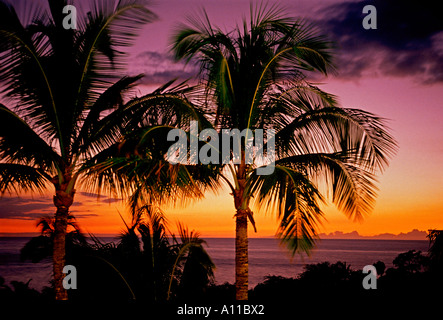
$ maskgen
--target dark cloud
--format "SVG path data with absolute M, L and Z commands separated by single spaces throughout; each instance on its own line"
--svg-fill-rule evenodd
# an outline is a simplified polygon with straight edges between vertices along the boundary
M 0 219 L 11 219 L 32 220 L 36 220 L 45 215 L 53 215 L 56 209 L 53 203 L 52 197 L 38 197 L 32 198 L 28 196 L 24 197 L 4 197 L 0 199 Z M 122 201 L 122 199 L 113 198 L 103 195 L 99 195 L 95 193 L 89 193 L 80 191 L 76 193 L 76 197 L 70 211 L 76 218 L 86 218 L 98 215 L 94 213 L 94 208 L 104 205 Z
M 51 199 L 41 199 L 19 198 L 2 198 L 0 201 L 0 219 L 12 219 L 31 220 L 35 220 L 45 215 L 52 214 L 54 211 L 52 201 Z
M 110 203 L 120 202 L 124 200 L 120 198 L 114 198 L 103 195 L 101 195 L 96 193 L 84 192 L 77 192 L 77 194 L 87 198 L 91 198 L 95 200 L 92 202 Z
M 375 1 L 342 2 L 329 6 L 318 11 L 315 19 L 324 32 L 328 33 L 337 43 L 339 48 L 338 66 L 339 76 L 343 78 L 357 78 L 369 75 L 383 75 L 403 77 L 413 77 L 417 82 L 426 83 L 443 82 L 443 18 L 438 1 L 433 1 L 373 0 Z M 364 29 L 362 23 L 363 19 L 367 14 L 361 13 L 365 5 L 373 5 L 377 11 L 377 29 Z
M 52 216 L 56 210 L 53 203 L 52 198 L 40 198 L 18 197 L 13 197 L 9 198 L 5 197 L 0 200 L 0 219 L 36 220 L 46 215 Z M 93 211 L 88 209 L 84 210 L 85 209 L 78 210 L 78 208 L 85 205 L 92 205 L 81 201 L 75 201 L 71 208 L 70 212 L 78 218 L 83 218 L 97 216 Z M 114 199 L 105 199 L 106 202 Z
M 75 210 L 70 210 L 70 212 L 76 219 L 80 219 L 92 217 L 98 216 L 98 214 L 93 213 L 92 214 L 93 210 L 85 210 L 83 209 L 80 211 L 73 209 Z
M 129 72 L 134 75 L 141 73 L 145 74 L 145 77 L 140 81 L 145 84 L 161 85 L 173 79 L 185 80 L 193 77 L 198 73 L 198 69 L 195 65 L 189 64 L 186 65 L 184 62 L 176 62 L 171 54 L 155 52 L 153 51 L 145 51 L 135 56 L 134 62 L 133 60 Z

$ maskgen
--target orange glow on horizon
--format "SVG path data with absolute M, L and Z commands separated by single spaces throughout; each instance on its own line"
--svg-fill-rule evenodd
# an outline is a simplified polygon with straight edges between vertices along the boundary
M 327 234 L 338 230 L 346 233 L 355 231 L 364 236 L 371 236 L 383 233 L 391 233 L 396 234 L 409 232 L 413 229 L 425 231 L 431 228 L 443 229 L 443 221 L 434 213 L 443 207 L 443 198 L 437 199 L 424 205 L 423 201 L 417 203 L 407 211 L 400 204 L 403 199 L 399 202 L 380 197 L 373 213 L 365 218 L 362 222 L 354 222 L 349 219 L 332 205 L 324 206 L 325 218 L 317 231 Z M 232 198 L 227 191 L 221 191 L 219 195 L 209 194 L 202 200 L 190 204 L 185 207 L 167 208 L 162 209 L 167 217 L 169 229 L 177 235 L 176 223 L 181 222 L 190 229 L 200 233 L 202 237 L 235 237 L 234 207 Z M 124 203 L 120 202 L 105 203 L 97 199 L 77 194 L 72 210 L 82 231 L 87 234 L 115 236 L 124 230 L 125 226 L 119 214 L 130 224 L 131 218 Z M 248 231 L 250 237 L 271 237 L 275 235 L 278 226 L 276 217 L 270 214 L 260 213 L 254 215 L 258 233 L 253 232 L 251 224 Z M 38 232 L 36 225 L 37 219 L 1 219 L 0 234 L 13 233 L 33 233 Z M 47 212 L 54 212 L 54 208 L 50 207 Z M 417 216 L 417 210 L 420 210 L 421 214 Z

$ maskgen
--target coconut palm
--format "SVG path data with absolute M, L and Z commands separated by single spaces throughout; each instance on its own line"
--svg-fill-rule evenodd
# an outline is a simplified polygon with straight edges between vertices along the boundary
M 48 0 L 48 7 L 27 6 L 27 12 L 16 12 L 13 6 L 3 1 L 0 2 L 0 82 L 3 88 L 4 100 L 10 106 L 0 105 L 0 192 L 15 193 L 37 191 L 41 192 L 50 187 L 54 188 L 55 218 L 53 248 L 53 268 L 56 300 L 67 300 L 67 294 L 62 285 L 65 256 L 65 239 L 70 207 L 73 203 L 76 187 L 88 187 L 102 193 L 106 188 L 112 189 L 119 177 L 113 171 L 99 182 L 96 175 L 88 175 L 89 171 L 108 155 L 115 153 L 117 146 L 124 134 L 142 126 L 146 110 L 160 109 L 186 102 L 177 92 L 171 93 L 165 86 L 152 94 L 128 100 L 131 89 L 142 75 L 121 78 L 116 76 L 123 67 L 126 55 L 119 50 L 131 44 L 141 26 L 153 20 L 155 16 L 141 0 L 123 0 L 116 2 L 99 1 L 89 4 L 87 15 L 77 9 L 77 29 L 65 29 L 63 9 L 68 1 Z M 120 196 L 132 188 L 114 189 L 115 193 Z M 132 182 L 126 181 L 125 186 Z
M 20 251 L 20 260 L 30 260 L 35 263 L 40 261 L 45 258 L 51 257 L 53 249 L 53 244 L 55 225 L 55 219 L 51 216 L 44 216 L 38 220 L 37 225 L 40 229 L 40 236 L 31 238 Z M 69 214 L 67 220 L 66 247 L 66 252 L 76 244 L 86 244 L 86 238 L 81 231 L 79 226 L 75 220 L 75 217 Z
M 201 17 L 191 17 L 187 23 L 180 26 L 173 39 L 173 48 L 176 58 L 196 62 L 200 65 L 200 79 L 206 89 L 200 104 L 205 111 L 214 128 L 221 132 L 221 128 L 245 130 L 275 129 L 275 138 L 268 137 L 264 143 L 268 160 L 255 157 L 253 163 L 248 163 L 245 158 L 245 144 L 242 144 L 240 161 L 219 166 L 219 175 L 226 183 L 234 198 L 236 231 L 236 261 L 235 266 L 236 298 L 240 300 L 248 299 L 248 219 L 255 226 L 251 208 L 253 204 L 258 210 L 275 212 L 279 219 L 278 234 L 294 253 L 298 251 L 307 251 L 314 245 L 317 238 L 317 227 L 323 216 L 321 205 L 329 193 L 333 202 L 349 217 L 359 219 L 372 210 L 376 195 L 375 174 L 385 168 L 391 155 L 395 152 L 396 144 L 385 128 L 385 120 L 366 111 L 341 107 L 333 95 L 325 93 L 318 87 L 306 80 L 306 74 L 313 73 L 329 74 L 334 69 L 332 63 L 332 45 L 313 26 L 284 14 L 281 7 L 260 5 L 251 9 L 250 18 L 228 33 L 212 25 L 206 13 Z M 272 143 L 275 143 L 275 168 L 271 174 L 260 176 L 256 170 L 272 161 Z

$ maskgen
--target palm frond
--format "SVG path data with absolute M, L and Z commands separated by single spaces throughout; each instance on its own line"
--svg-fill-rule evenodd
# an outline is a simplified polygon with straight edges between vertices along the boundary
M 104 141 L 111 141 L 111 144 L 116 142 L 121 136 L 120 134 L 115 134 L 116 130 L 110 130 L 104 134 L 97 134 L 97 131 L 101 131 L 103 124 L 102 118 L 117 109 L 122 108 L 124 104 L 124 96 L 135 84 L 144 75 L 139 75 L 132 77 L 123 77 L 104 91 L 90 108 L 82 124 L 81 129 L 74 143 L 73 148 L 75 150 L 79 149 L 83 152 L 89 149 L 89 152 L 93 153 L 93 148 L 91 148 L 91 144 L 97 140 L 90 137 L 101 136 Z M 114 126 L 122 130 L 125 123 L 124 117 L 114 117 Z
M 43 193 L 43 190 L 47 188 L 48 178 L 42 172 L 37 169 L 30 166 L 18 164 L 10 163 L 0 163 L 0 193 L 3 194 L 6 192 L 19 194 L 23 192 L 28 192 L 30 191 Z
M 89 14 L 85 16 L 84 21 L 80 21 L 80 25 L 84 31 L 85 35 L 81 37 L 81 43 L 76 46 L 79 48 L 79 59 L 81 68 L 76 105 L 82 105 L 86 97 L 97 98 L 96 94 L 102 89 L 106 79 L 115 75 L 115 69 L 121 67 L 125 56 L 124 52 L 118 51 L 118 47 L 126 47 L 132 44 L 141 26 L 152 21 L 157 17 L 147 7 L 147 1 L 131 0 L 124 0 L 119 2 L 115 5 L 109 1 L 103 1 L 95 2 L 93 7 Z
M 356 220 L 360 220 L 372 212 L 378 190 L 374 174 L 358 164 L 354 163 L 352 157 L 348 157 L 345 153 L 333 153 L 329 154 L 323 153 L 312 153 L 310 154 L 292 156 L 277 160 L 276 164 L 292 168 L 296 168 L 307 173 L 311 180 L 316 182 L 317 185 L 325 184 L 325 194 L 331 194 L 331 201 L 337 205 L 338 209 L 345 213 L 350 218 Z
M 80 169 L 81 174 L 90 178 L 84 180 L 84 186 L 99 191 L 106 187 L 107 191 L 120 195 L 130 196 L 130 202 L 134 205 L 145 203 L 182 202 L 193 198 L 198 199 L 202 197 L 204 189 L 209 188 L 215 189 L 218 184 L 217 172 L 212 166 L 202 169 L 195 166 L 173 165 L 168 162 L 166 158 L 168 148 L 174 143 L 167 140 L 167 133 L 174 128 L 189 129 L 190 120 L 196 120 L 201 128 L 206 128 L 211 126 L 210 122 L 204 117 L 202 111 L 187 99 L 188 93 L 192 95 L 193 89 L 181 84 L 173 86 L 171 81 L 152 93 L 138 98 L 134 98 L 108 115 L 99 120 L 92 134 L 88 135 L 89 150 L 87 155 L 91 155 Z
M 202 16 L 189 19 L 189 23 L 181 26 L 172 39 L 172 48 L 177 58 L 196 59 L 201 67 L 201 73 L 207 85 L 207 93 L 213 96 L 217 110 L 217 124 L 234 126 L 242 129 L 248 127 L 255 126 L 261 114 L 263 102 L 267 100 L 268 88 L 274 84 L 301 78 L 301 70 L 314 70 L 326 73 L 332 68 L 332 58 L 330 50 L 330 42 L 319 34 L 317 29 L 293 18 L 285 16 L 283 8 L 277 5 L 260 4 L 255 7 L 251 6 L 251 17 L 249 25 L 243 20 L 243 29 L 237 27 L 233 32 L 225 33 L 210 23 L 206 11 Z
M 396 153 L 397 145 L 395 140 L 386 129 L 385 120 L 371 113 L 357 109 L 351 109 L 335 107 L 326 107 L 304 112 L 276 134 L 276 146 L 282 157 L 286 154 L 298 154 L 344 152 L 356 164 L 361 165 L 365 168 L 373 171 L 382 170 L 387 166 L 390 158 Z
M 38 167 L 50 173 L 54 170 L 54 167 L 60 157 L 55 150 L 43 139 L 22 119 L 16 114 L 5 106 L 0 103 L 0 156 L 4 161 L 18 163 L 27 164 Z
M 284 69 L 290 66 L 294 66 L 298 69 L 310 71 L 319 71 L 326 75 L 331 72 L 335 72 L 335 68 L 333 64 L 333 55 L 334 43 L 327 39 L 327 37 L 321 34 L 316 26 L 301 20 L 294 23 L 291 28 L 289 38 L 288 36 L 286 46 L 293 48 L 285 53 L 282 63 Z
M 141 130 L 149 131 L 149 128 L 163 126 L 186 128 L 192 119 L 198 121 L 202 127 L 211 126 L 200 110 L 193 105 L 187 98 L 188 94 L 193 89 L 180 84 L 173 86 L 171 81 L 169 84 L 141 97 L 137 97 L 130 100 L 120 107 L 99 119 L 95 121 L 94 128 L 89 134 L 84 133 L 82 137 L 86 142 L 84 150 L 87 156 L 91 156 L 112 145 L 122 140 L 124 136 L 128 135 L 133 137 L 141 134 Z M 135 80 L 135 78 L 130 78 L 125 82 Z
M 40 233 L 43 235 L 49 235 L 53 233 L 54 231 L 54 218 L 50 216 L 43 216 L 45 217 L 41 217 L 36 224 L 37 227 L 40 227 Z
M 179 285 L 184 286 L 191 282 L 193 286 L 200 285 L 195 283 L 195 278 L 204 278 L 203 281 L 208 283 L 214 277 L 213 270 L 215 266 L 208 254 L 202 245 L 206 243 L 202 238 L 201 240 L 199 233 L 194 231 L 189 231 L 181 222 L 178 225 L 179 234 L 181 242 L 179 246 L 180 249 L 177 254 L 171 273 L 167 295 L 167 300 L 171 299 L 170 298 L 171 289 L 176 270 L 184 260 L 184 264 L 182 276 Z
M 337 97 L 324 91 L 317 86 L 306 81 L 299 81 L 297 80 L 283 84 L 275 85 L 270 88 L 269 92 L 269 96 L 267 100 L 260 108 L 261 111 L 256 121 L 256 126 L 260 128 L 272 128 L 278 131 L 282 130 L 297 118 L 305 113 L 322 108 L 331 107 L 338 107 Z M 290 127 L 288 131 L 293 130 Z
M 27 26 L 23 26 L 13 7 L 9 6 L 2 2 L 0 12 L 0 81 L 3 85 L 3 93 L 14 101 L 18 101 L 17 111 L 20 111 L 20 116 L 25 116 L 33 121 L 35 125 L 39 128 L 40 132 L 45 133 L 45 138 L 61 137 L 62 133 L 61 123 L 57 113 L 56 100 L 53 84 L 51 78 L 49 65 L 46 57 L 51 51 L 50 46 L 48 41 L 44 41 L 41 37 L 34 37 L 34 32 L 33 28 Z
M 277 234 L 293 253 L 300 252 L 309 252 L 318 237 L 316 229 L 323 216 L 323 213 L 320 208 L 320 204 L 324 201 L 322 196 L 317 188 L 306 174 L 288 166 L 280 165 L 276 165 L 273 173 L 269 175 L 261 175 L 252 174 L 248 180 L 248 186 L 250 194 L 254 196 L 254 205 L 262 211 L 276 213 L 280 221 L 279 228 Z
M 157 160 L 150 158 L 142 158 L 135 156 L 130 158 L 114 156 L 105 161 L 99 161 L 98 164 L 92 165 L 85 173 L 89 178 L 81 183 L 86 189 L 103 192 L 107 192 L 116 196 L 126 196 L 129 200 L 129 202 L 133 208 L 142 203 L 183 205 L 189 201 L 203 198 L 203 191 L 209 188 L 216 189 L 219 183 L 217 176 L 217 172 L 213 169 L 202 170 L 196 166 L 177 165 L 173 165 L 165 160 Z

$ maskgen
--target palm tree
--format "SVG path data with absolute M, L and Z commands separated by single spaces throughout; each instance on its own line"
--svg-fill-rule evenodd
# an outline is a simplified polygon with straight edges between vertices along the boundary
M 200 238 L 200 234 L 194 230 L 190 231 L 183 224 L 179 223 L 178 228 L 180 242 L 173 237 L 178 246 L 179 250 L 171 274 L 167 298 L 169 301 L 172 282 L 176 272 L 177 267 L 182 263 L 181 275 L 180 279 L 179 288 L 186 301 L 192 299 L 196 301 L 204 297 L 204 290 L 213 282 L 215 266 L 203 245 L 207 245 L 206 241 Z
M 201 293 L 212 280 L 215 266 L 203 246 L 206 243 L 197 232 L 188 230 L 183 224 L 178 223 L 179 239 L 169 231 L 167 218 L 160 209 L 152 205 L 145 205 L 132 211 L 132 222 L 130 226 L 125 222 L 126 230 L 122 233 L 118 247 L 119 253 L 112 255 L 111 258 L 120 258 L 119 268 L 134 288 L 140 288 L 139 293 L 152 301 L 169 300 L 173 295 L 177 296 L 184 295 L 185 299 L 201 297 Z M 140 239 L 136 232 L 140 233 Z
M 55 232 L 55 221 L 54 217 L 48 216 L 44 216 L 38 220 L 37 225 L 40 229 L 40 236 L 31 238 L 20 251 L 20 260 L 30 260 L 35 263 L 40 261 L 43 259 L 51 256 L 53 249 L 53 243 Z M 82 232 L 73 215 L 68 214 L 67 220 L 66 241 L 66 251 L 68 252 L 76 244 L 86 244 L 86 238 Z
M 200 102 L 214 128 L 221 132 L 222 128 L 236 128 L 240 130 L 275 129 L 275 137 L 264 142 L 266 149 L 275 143 L 275 169 L 271 175 L 257 175 L 257 169 L 264 166 L 263 159 L 254 158 L 254 164 L 248 164 L 245 158 L 245 145 L 241 145 L 241 159 L 236 163 L 231 162 L 220 166 L 219 175 L 227 184 L 234 198 L 236 227 L 236 261 L 235 265 L 236 299 L 246 300 L 248 295 L 248 219 L 255 226 L 251 205 L 255 204 L 258 209 L 275 212 L 279 218 L 278 234 L 293 252 L 310 250 L 318 237 L 316 229 L 323 215 L 321 208 L 325 193 L 330 194 L 333 202 L 349 217 L 359 219 L 371 211 L 376 195 L 375 174 L 385 168 L 391 155 L 395 152 L 396 144 L 385 128 L 384 119 L 362 110 L 339 107 L 335 97 L 324 92 L 306 80 L 305 72 L 318 72 L 326 75 L 334 70 L 332 63 L 332 45 L 311 25 L 284 15 L 282 9 L 277 6 L 260 5 L 254 9 L 251 5 L 251 17 L 228 33 L 212 25 L 206 13 L 200 18 L 190 18 L 187 24 L 182 25 L 173 37 L 173 48 L 176 58 L 196 61 L 200 66 L 200 78 L 205 87 L 205 95 Z
M 24 12 L 22 21 L 13 6 L 0 1 L 0 80 L 4 96 L 10 106 L 0 105 L 0 189 L 2 193 L 41 191 L 52 186 L 55 190 L 53 201 L 56 208 L 53 247 L 53 268 L 56 300 L 67 300 L 67 294 L 62 285 L 65 260 L 65 239 L 70 207 L 74 200 L 75 188 L 79 186 L 93 188 L 99 192 L 113 189 L 119 196 L 131 192 L 131 188 L 115 189 L 116 181 L 122 181 L 114 171 L 103 180 L 95 180 L 97 175 L 89 175 L 90 171 L 100 160 L 115 152 L 124 134 L 142 126 L 147 109 L 152 113 L 156 106 L 160 109 L 187 103 L 179 93 L 169 92 L 165 86 L 154 93 L 127 101 L 132 88 L 143 75 L 117 78 L 117 73 L 123 66 L 125 54 L 119 50 L 131 44 L 141 26 L 153 20 L 155 16 L 141 0 L 121 0 L 116 3 L 103 1 L 89 4 L 87 15 L 77 16 L 77 29 L 64 29 L 63 24 L 63 9 L 68 1 L 48 0 L 48 8 L 28 7 L 29 12 Z

